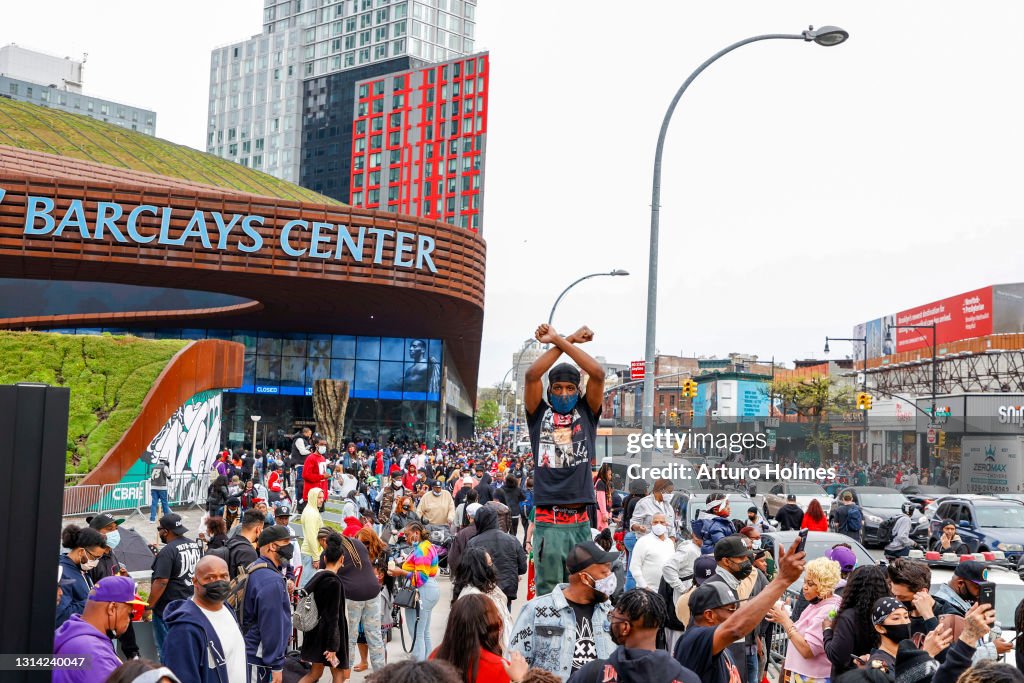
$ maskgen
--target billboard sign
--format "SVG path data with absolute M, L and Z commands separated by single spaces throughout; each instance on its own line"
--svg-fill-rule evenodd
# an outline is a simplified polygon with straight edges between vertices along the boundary
M 630 365 L 630 376 L 631 380 L 640 380 L 645 378 L 645 361 L 640 360 L 638 361 L 632 361 Z
M 988 335 L 993 332 L 992 301 L 992 287 L 986 287 L 896 313 L 896 325 L 925 325 L 936 324 L 936 337 L 939 344 Z M 931 331 L 927 329 L 895 329 L 894 336 L 896 353 L 930 347 L 932 342 Z

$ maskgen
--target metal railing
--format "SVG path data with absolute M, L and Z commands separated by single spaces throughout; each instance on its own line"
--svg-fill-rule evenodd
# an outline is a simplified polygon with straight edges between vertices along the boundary
M 141 514 L 150 506 L 152 499 L 149 479 L 100 485 L 78 485 L 68 486 L 64 489 L 63 496 L 62 517 L 78 516 L 101 512 L 129 511 Z M 187 507 L 202 508 L 205 504 L 210 477 L 204 473 L 188 473 L 171 474 L 168 478 L 168 505 L 174 507 Z
M 97 485 L 76 486 L 66 487 L 63 491 L 63 499 L 62 516 L 72 516 L 83 515 L 91 511 L 95 511 L 95 506 L 101 497 L 101 486 Z

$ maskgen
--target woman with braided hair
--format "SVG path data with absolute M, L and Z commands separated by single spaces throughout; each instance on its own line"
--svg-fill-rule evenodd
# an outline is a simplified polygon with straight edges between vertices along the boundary
M 692 671 L 684 667 L 667 651 L 658 647 L 658 635 L 668 618 L 668 609 L 664 600 L 658 593 L 644 589 L 633 589 L 622 594 L 609 616 L 611 636 L 617 647 L 607 660 L 594 660 L 585 665 L 569 678 L 569 683 L 596 683 L 606 680 L 615 680 L 619 683 L 651 683 L 657 681 L 679 681 L 685 683 L 700 683 L 700 678 Z M 609 669 L 614 670 L 615 677 L 611 678 Z
M 385 665 L 384 641 L 381 632 L 380 584 L 367 548 L 358 538 L 342 536 L 342 547 L 343 563 L 338 573 L 344 584 L 348 625 L 349 655 L 354 656 L 358 651 L 356 645 L 360 630 L 365 635 L 371 663 L 375 671 L 380 671 Z
M 867 654 L 878 645 L 879 639 L 870 613 L 877 599 L 890 595 L 886 568 L 876 565 L 865 565 L 854 570 L 849 576 L 836 617 L 826 616 L 822 624 L 823 631 L 822 640 L 825 652 L 832 665 L 830 678 L 834 680 L 841 674 L 854 668 L 853 657 Z

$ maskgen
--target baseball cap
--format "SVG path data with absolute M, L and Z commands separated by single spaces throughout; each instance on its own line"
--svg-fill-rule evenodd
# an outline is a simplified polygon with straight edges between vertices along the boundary
M 265 527 L 258 538 L 257 546 L 262 547 L 277 541 L 290 539 L 290 534 L 287 527 L 279 525 Z
M 121 525 L 125 520 L 124 518 L 118 519 L 113 518 L 110 514 L 105 513 L 101 513 L 88 519 L 88 523 L 91 528 L 95 530 L 100 530 L 112 524 Z
M 472 476 L 468 474 L 463 477 L 463 480 L 462 480 L 464 484 L 472 484 L 474 480 Z
M 856 554 L 850 549 L 843 546 L 838 546 L 829 550 L 826 554 L 827 558 L 838 563 L 842 572 L 849 572 L 856 568 L 857 560 Z
M 714 547 L 714 557 L 715 561 L 727 558 L 731 558 L 748 557 L 752 558 L 753 554 L 744 542 L 741 536 L 735 534 L 730 536 L 723 538 L 716 543 Z
M 566 561 L 566 566 L 569 574 L 574 574 L 584 570 L 594 564 L 609 564 L 613 562 L 619 557 L 619 552 L 607 552 L 591 540 L 574 546 L 569 552 Z
M 109 576 L 103 578 L 95 584 L 90 591 L 88 599 L 95 602 L 106 602 L 139 605 L 148 605 L 136 596 L 136 588 L 135 583 L 131 578 L 123 576 Z
M 704 581 L 712 576 L 716 573 L 717 563 L 712 555 L 702 555 L 694 561 L 693 570 L 693 581 L 699 587 Z
M 287 505 L 280 505 L 275 509 L 274 516 L 277 517 L 291 517 L 291 508 Z
M 954 571 L 954 576 L 976 583 L 982 582 L 987 580 L 987 571 L 984 564 L 978 561 L 966 561 L 960 563 Z
M 740 602 L 738 595 L 722 582 L 716 582 L 703 583 L 692 593 L 688 601 L 688 605 L 692 615 L 699 615 L 708 610 L 727 606 Z
M 229 497 L 226 502 L 226 506 L 231 507 L 237 507 L 241 504 L 239 498 L 235 497 Z
M 758 513 L 758 509 L 756 506 L 752 506 L 748 508 L 747 512 L 750 513 Z
M 171 513 L 160 518 L 159 523 L 159 527 L 174 533 L 181 536 L 189 530 L 181 523 L 183 522 L 179 514 Z
M 432 487 L 440 487 L 441 483 L 435 479 L 432 479 L 427 482 L 428 486 Z
M 787 495 L 787 501 L 790 502 L 795 502 L 796 500 L 796 495 L 791 493 Z
M 466 514 L 470 516 L 475 516 L 475 513 L 483 506 L 479 503 L 472 503 L 466 507 Z

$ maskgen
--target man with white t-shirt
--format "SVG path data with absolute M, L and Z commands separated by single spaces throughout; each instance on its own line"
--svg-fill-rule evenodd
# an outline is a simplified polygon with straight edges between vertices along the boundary
M 193 578 L 194 594 L 192 598 L 173 602 L 166 609 L 164 618 L 168 626 L 167 642 L 175 644 L 162 650 L 162 662 L 174 672 L 182 683 L 247 683 L 245 643 L 233 612 L 224 606 L 230 587 L 227 563 L 218 557 L 207 555 L 198 562 Z

